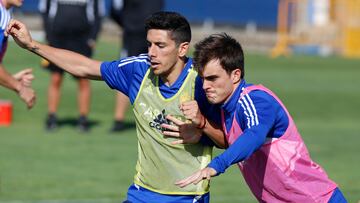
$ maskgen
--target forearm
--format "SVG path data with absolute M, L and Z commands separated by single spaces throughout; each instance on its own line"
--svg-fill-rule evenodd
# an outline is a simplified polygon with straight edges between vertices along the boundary
M 220 148 L 224 149 L 228 147 L 228 144 L 226 140 L 225 135 L 221 128 L 213 122 L 208 120 L 205 117 L 205 124 L 202 125 L 204 125 L 203 132 L 204 133 Z
M 21 85 L 20 82 L 15 79 L 12 75 L 7 72 L 1 64 L 0 65 L 0 85 L 5 87 L 18 93 L 20 89 Z
M 227 148 L 227 143 L 225 139 L 225 136 L 222 130 L 220 125 L 215 122 L 211 121 L 216 119 L 218 117 L 212 112 L 214 111 L 207 109 L 209 110 L 206 115 L 202 114 L 202 113 L 199 107 L 198 102 L 197 100 L 192 100 L 190 101 L 184 102 L 180 105 L 180 109 L 183 113 L 185 116 L 185 118 L 191 120 L 191 121 L 197 128 L 202 130 L 202 132 L 206 134 L 208 138 L 210 138 L 218 147 L 223 148 Z M 201 101 L 199 103 L 203 104 Z
M 224 171 L 233 164 L 240 162 L 247 159 L 248 158 L 257 150 L 262 146 L 265 141 L 265 136 L 261 136 L 252 132 L 248 132 L 241 135 L 240 135 L 234 143 L 226 150 L 223 153 L 218 156 L 214 158 L 208 166 L 214 169 L 218 172 L 218 174 L 226 172 Z
M 50 61 L 59 67 L 75 76 L 93 79 L 101 80 L 100 67 L 101 63 L 99 61 L 93 60 L 82 55 L 68 50 L 55 48 L 35 41 L 32 41 L 30 45 L 26 48 L 30 51 Z

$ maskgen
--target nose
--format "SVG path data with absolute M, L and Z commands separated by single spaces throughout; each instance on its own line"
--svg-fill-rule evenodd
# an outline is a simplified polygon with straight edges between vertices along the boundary
M 203 90 L 205 90 L 209 88 L 210 86 L 209 82 L 207 80 L 203 80 L 203 85 L 202 86 Z
M 154 45 L 149 45 L 148 48 L 148 55 L 152 57 L 156 56 L 155 47 Z

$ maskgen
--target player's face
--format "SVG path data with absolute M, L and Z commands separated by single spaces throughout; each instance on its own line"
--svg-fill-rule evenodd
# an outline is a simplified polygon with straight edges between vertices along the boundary
M 181 60 L 179 59 L 184 56 L 184 52 L 182 45 L 177 45 L 175 41 L 171 39 L 170 32 L 165 30 L 155 29 L 151 29 L 147 31 L 148 50 L 148 54 L 150 58 L 151 62 L 151 67 L 156 75 L 166 76 L 172 73 L 172 72 L 178 65 Z M 186 54 L 187 49 L 185 53 Z
M 239 69 L 234 70 L 230 75 L 223 69 L 219 61 L 220 60 L 210 60 L 205 66 L 201 74 L 203 81 L 203 88 L 206 94 L 208 101 L 213 104 L 223 103 L 227 101 L 230 97 L 236 88 L 235 84 L 239 82 L 240 78 Z

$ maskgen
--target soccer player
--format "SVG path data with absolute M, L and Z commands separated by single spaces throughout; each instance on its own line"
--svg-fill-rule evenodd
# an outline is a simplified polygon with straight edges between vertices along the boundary
M 207 179 L 201 185 L 179 188 L 173 184 L 176 180 L 204 167 L 210 162 L 212 147 L 206 138 L 210 138 L 219 146 L 225 146 L 224 133 L 218 128 L 214 128 L 210 120 L 196 121 L 190 125 L 180 110 L 179 105 L 184 102 L 197 99 L 200 105 L 207 110 L 207 117 L 211 117 L 211 106 L 200 102 L 207 100 L 198 98 L 202 96 L 197 90 L 202 90 L 200 86 L 196 86 L 197 72 L 193 70 L 192 60 L 186 56 L 191 38 L 191 32 L 189 23 L 184 17 L 177 13 L 171 12 L 156 12 L 146 20 L 145 27 L 147 32 L 148 54 L 142 54 L 136 57 L 131 57 L 109 62 L 102 62 L 91 59 L 70 51 L 54 48 L 37 42 L 32 39 L 25 25 L 14 19 L 7 28 L 6 33 L 11 35 L 20 46 L 33 52 L 50 61 L 74 75 L 99 80 L 105 80 L 109 87 L 120 91 L 129 97 L 134 112 L 137 130 L 138 142 L 138 158 L 134 180 L 134 184 L 129 187 L 127 198 L 127 202 L 144 202 L 148 203 L 175 202 L 180 203 L 209 202 L 209 187 Z M 168 118 L 178 118 L 183 129 L 183 139 L 164 136 L 162 132 L 161 124 L 169 123 Z M 202 136 L 202 132 L 206 133 L 209 136 Z
M 8 24 L 11 18 L 10 12 L 10 8 L 14 7 L 18 7 L 22 5 L 22 0 L 2 0 L 0 3 L 0 62 L 0 85 L 5 87 L 16 92 L 19 96 L 26 104 L 28 108 L 32 108 L 35 103 L 35 99 L 36 99 L 34 90 L 30 86 L 33 79 L 32 70 L 30 69 L 25 69 L 13 75 L 11 75 L 7 72 L 2 63 L 7 47 L 8 38 L 4 36 L 4 31 Z
M 201 181 L 223 173 L 230 165 L 237 163 L 249 187 L 259 202 L 347 202 L 335 182 L 329 179 L 326 173 L 318 164 L 311 160 L 307 149 L 288 111 L 278 97 L 268 89 L 263 86 L 246 83 L 244 77 L 244 59 L 242 47 L 236 40 L 225 34 L 215 34 L 204 39 L 195 45 L 194 64 L 203 80 L 203 88 L 210 103 L 221 104 L 221 113 L 223 128 L 230 147 L 220 155 L 213 159 L 207 167 L 182 180 L 175 183 L 182 188 L 186 188 Z

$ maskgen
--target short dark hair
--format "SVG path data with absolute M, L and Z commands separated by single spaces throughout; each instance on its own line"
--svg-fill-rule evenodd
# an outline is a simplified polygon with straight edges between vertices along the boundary
M 184 42 L 190 42 L 191 40 L 191 29 L 189 23 L 186 19 L 185 17 L 184 17 L 178 13 L 174 12 L 161 11 L 153 14 L 146 19 L 145 24 L 145 29 L 147 33 L 150 29 L 157 29 L 166 30 L 171 32 L 171 37 L 176 43 L 178 45 Z
M 218 59 L 221 65 L 225 71 L 229 74 L 236 69 L 241 69 L 241 79 L 244 78 L 244 56 L 242 48 L 239 42 L 230 36 L 225 33 L 220 34 L 214 34 L 207 37 L 199 42 L 195 45 L 194 58 L 194 65 L 197 70 L 201 73 L 206 64 L 212 60 Z

